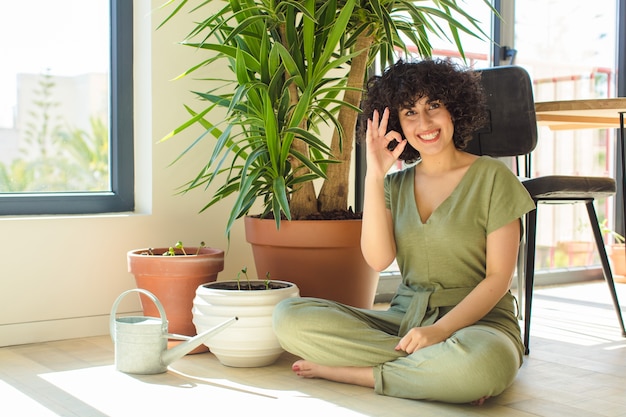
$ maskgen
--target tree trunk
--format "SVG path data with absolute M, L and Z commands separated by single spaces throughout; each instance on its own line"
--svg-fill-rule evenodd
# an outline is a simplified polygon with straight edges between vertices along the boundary
M 328 165 L 327 177 L 321 189 L 319 197 L 319 211 L 324 212 L 348 209 L 348 203 L 350 164 L 353 152 L 356 124 L 358 113 L 352 109 L 344 106 L 340 111 L 338 119 L 344 130 L 343 144 L 340 148 L 339 132 L 335 129 L 331 144 L 332 155 L 341 163 Z M 373 42 L 373 37 L 361 35 L 357 40 L 355 47 L 355 51 L 362 51 L 359 55 L 353 58 L 349 72 L 347 83 L 348 87 L 357 88 L 357 91 L 346 90 L 344 94 L 344 101 L 359 108 L 361 100 L 368 60 L 369 50 Z
M 289 207 L 291 213 L 292 219 L 299 219 L 311 214 L 315 214 L 318 210 L 317 200 L 314 187 L 312 181 L 299 184 L 290 197 Z M 290 161 L 295 178 L 304 175 L 311 171 L 296 158 L 290 156 Z M 297 137 L 292 143 L 292 148 L 304 155 L 309 155 L 308 145 Z M 298 102 L 299 97 L 297 87 L 294 82 L 289 85 L 290 97 L 291 106 L 295 106 Z M 281 26 L 281 36 L 285 47 L 289 50 L 289 45 L 286 45 L 286 36 L 284 26 Z M 305 127 L 303 121 L 301 128 Z M 289 76 L 286 73 L 285 77 Z

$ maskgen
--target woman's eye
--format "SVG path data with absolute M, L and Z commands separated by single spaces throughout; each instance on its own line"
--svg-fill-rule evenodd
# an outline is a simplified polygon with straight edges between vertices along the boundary
M 430 109 L 436 109 L 440 107 L 441 105 L 441 103 L 439 102 L 434 102 L 430 103 Z

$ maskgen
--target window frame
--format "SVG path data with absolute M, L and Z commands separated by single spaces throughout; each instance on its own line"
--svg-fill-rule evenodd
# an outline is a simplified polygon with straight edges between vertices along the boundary
M 134 211 L 134 187 L 133 86 L 133 2 L 125 0 L 110 0 L 110 55 L 109 99 L 110 115 L 109 120 L 110 134 L 109 161 L 111 191 L 97 192 L 14 193 L 0 193 L 0 215 L 26 215 L 87 214 Z
M 617 0 L 617 17 L 618 21 L 617 38 L 618 43 L 617 48 L 617 57 L 616 66 L 618 70 L 617 75 L 617 97 L 626 97 L 626 59 L 626 0 Z M 623 235 L 626 233 L 626 220 L 621 213 L 624 213 L 623 202 L 623 196 L 626 190 L 618 186 L 614 200 L 615 212 L 614 230 Z M 621 156 L 623 143 L 618 139 L 615 155 L 615 178 L 617 184 L 626 184 L 622 178 L 622 163 Z

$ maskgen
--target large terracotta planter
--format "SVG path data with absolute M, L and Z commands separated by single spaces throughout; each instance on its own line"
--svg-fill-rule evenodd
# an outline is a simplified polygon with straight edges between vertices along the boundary
M 248 282 L 242 279 L 238 290 L 237 281 L 218 281 L 202 285 L 196 289 L 196 296 L 193 302 L 193 320 L 199 334 L 233 317 L 238 317 L 237 321 L 224 330 L 210 337 L 204 342 L 223 365 L 234 367 L 258 367 L 270 365 L 276 361 L 284 351 L 279 343 L 272 326 L 272 314 L 277 303 L 286 298 L 299 296 L 298 288 L 294 283 L 272 280 L 267 284 L 262 280 L 249 281 L 253 289 L 248 289 Z
M 141 249 L 128 252 L 127 256 L 129 272 L 134 275 L 137 287 L 147 290 L 156 296 L 164 307 L 168 320 L 168 329 L 170 333 L 191 336 L 196 335 L 196 330 L 192 320 L 193 301 L 196 289 L 203 284 L 215 281 L 219 272 L 224 269 L 224 254 L 223 250 L 212 248 L 201 248 L 197 255 L 178 256 L 145 255 L 148 249 Z M 156 305 L 143 295 L 140 295 L 144 316 L 160 317 Z M 158 255 L 165 252 L 168 248 L 156 248 L 151 250 Z M 198 248 L 185 248 L 187 253 L 195 254 Z M 203 346 L 191 353 L 197 353 L 208 350 Z M 172 346 L 180 342 L 171 340 L 168 345 Z
M 323 298 L 362 308 L 372 308 L 380 275 L 366 264 L 360 248 L 361 220 L 314 220 L 282 221 L 278 231 L 274 221 L 248 216 L 245 220 L 246 239 L 252 246 L 257 274 L 262 278 L 269 271 L 271 279 L 293 282 L 299 287 L 301 296 Z

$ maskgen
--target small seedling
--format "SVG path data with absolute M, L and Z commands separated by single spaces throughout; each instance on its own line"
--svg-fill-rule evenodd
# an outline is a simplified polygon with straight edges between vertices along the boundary
M 181 251 L 183 256 L 187 256 L 188 255 L 186 251 L 182 242 L 183 241 L 177 241 L 174 247 L 169 247 L 168 252 L 167 250 L 164 254 L 163 252 L 163 256 L 176 256 L 176 249 L 177 249 Z M 195 255 L 198 255 L 201 249 L 207 246 L 203 240 L 198 247 L 196 251 Z
M 237 276 L 237 284 L 238 290 L 241 290 L 240 279 L 242 273 L 243 273 L 248 283 L 248 289 L 251 290 L 252 290 L 251 284 L 249 278 L 247 274 L 247 267 L 243 267 Z
M 175 249 L 178 249 L 182 251 L 182 254 L 186 256 L 187 254 L 184 248 L 182 241 L 177 241 L 174 247 L 170 247 L 167 251 L 163 253 L 163 256 L 176 256 L 176 252 Z
M 243 267 L 239 272 L 237 275 L 237 289 L 241 291 L 241 286 L 240 282 L 242 273 L 244 275 L 248 284 L 248 290 L 253 290 L 252 285 L 250 280 L 247 274 L 247 267 Z M 270 289 L 270 273 L 268 272 L 267 271 L 266 276 L 264 282 L 265 289 L 268 290 Z
M 169 247 L 168 250 L 161 254 L 163 256 L 177 256 L 176 249 L 180 250 L 183 256 L 193 255 L 191 254 L 187 254 L 183 245 L 182 241 L 177 241 L 173 247 Z M 154 256 L 155 254 L 153 248 L 148 248 L 147 251 L 142 252 L 141 255 Z M 198 247 L 194 255 L 198 255 L 201 249 L 207 247 L 203 240 Z
M 196 251 L 196 255 L 198 255 L 199 254 L 201 249 L 206 247 L 206 245 L 204 241 L 201 241 L 199 246 L 198 247 Z

